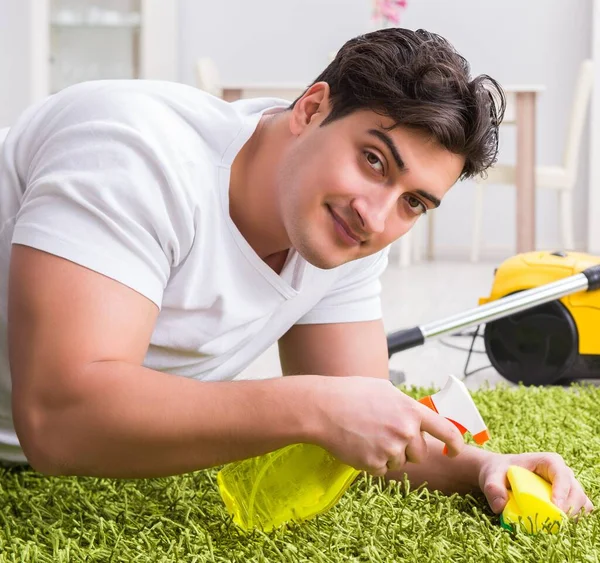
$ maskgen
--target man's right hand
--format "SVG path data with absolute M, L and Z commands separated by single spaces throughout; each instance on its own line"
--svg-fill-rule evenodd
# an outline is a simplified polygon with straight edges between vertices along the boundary
M 355 376 L 351 377 L 319 377 L 319 388 L 316 394 L 317 424 L 316 432 L 318 444 L 329 451 L 342 462 L 377 476 L 384 475 L 389 469 L 399 469 L 408 461 L 416 463 L 423 461 L 427 456 L 427 446 L 422 433 L 426 432 L 448 445 L 448 455 L 453 457 L 459 454 L 465 445 L 461 433 L 451 422 L 397 389 L 390 381 L 376 378 Z

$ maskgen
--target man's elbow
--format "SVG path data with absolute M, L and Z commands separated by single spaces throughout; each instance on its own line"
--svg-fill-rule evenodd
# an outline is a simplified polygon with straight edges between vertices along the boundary
M 13 404 L 13 417 L 16 433 L 22 450 L 29 464 L 35 471 L 48 476 L 59 476 L 73 474 L 73 469 L 65 454 L 68 447 L 68 436 L 58 436 L 58 432 L 52 429 L 51 415 L 44 413 L 41 409 L 29 408 L 19 408 L 15 409 Z

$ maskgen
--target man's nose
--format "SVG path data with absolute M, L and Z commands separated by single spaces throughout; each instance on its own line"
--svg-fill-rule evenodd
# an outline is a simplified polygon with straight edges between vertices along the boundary
M 370 234 L 379 234 L 384 231 L 387 219 L 392 211 L 396 207 L 398 200 L 398 194 L 391 190 L 387 193 L 374 198 L 358 197 L 353 200 L 352 205 L 354 210 L 358 215 L 363 229 Z

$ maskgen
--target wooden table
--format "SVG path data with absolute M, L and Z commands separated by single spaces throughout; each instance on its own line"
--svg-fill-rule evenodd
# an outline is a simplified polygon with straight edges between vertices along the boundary
M 241 98 L 264 97 L 277 97 L 292 101 L 301 95 L 308 86 L 302 83 L 294 82 L 279 82 L 275 83 L 246 83 L 242 84 L 234 83 L 223 84 L 222 89 L 223 93 L 222 98 L 228 101 L 234 101 Z
M 545 87 L 541 85 L 503 85 L 507 97 L 507 110 L 503 124 L 507 125 L 512 124 L 516 125 L 517 138 L 516 143 L 516 243 L 518 253 L 535 250 L 535 233 L 536 227 L 535 200 L 536 109 L 538 94 L 544 91 Z M 223 98 L 228 101 L 233 101 L 241 98 L 267 96 L 278 97 L 288 100 L 294 100 L 303 93 L 307 84 L 282 82 L 280 83 L 223 84 Z M 427 254 L 431 257 L 433 250 L 430 245 Z M 430 228 L 433 229 L 433 221 L 430 221 Z M 434 241 L 430 233 L 429 242 Z

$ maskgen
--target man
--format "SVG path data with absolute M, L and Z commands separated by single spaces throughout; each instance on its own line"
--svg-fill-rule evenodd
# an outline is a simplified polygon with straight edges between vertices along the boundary
M 7 133 L 0 159 L 0 270 L 1 320 L 0 459 L 28 463 L 45 474 L 145 477 L 179 474 L 265 453 L 291 443 L 308 442 L 323 446 L 344 462 L 377 475 L 403 477 L 450 492 L 481 488 L 497 513 L 506 503 L 505 473 L 509 463 L 523 465 L 552 480 L 557 503 L 576 512 L 592 506 L 570 469 L 556 454 L 501 455 L 466 446 L 454 425 L 394 388 L 389 381 L 386 342 L 381 319 L 378 278 L 386 266 L 388 246 L 412 227 L 419 216 L 436 207 L 457 180 L 482 172 L 494 162 L 497 150 L 497 129 L 503 109 L 489 91 L 502 92 L 487 76 L 470 80 L 468 65 L 444 39 L 426 32 L 389 28 L 348 41 L 328 68 L 294 104 L 266 98 L 229 104 L 181 84 L 138 81 L 99 81 L 72 86 L 28 110 Z M 275 341 L 279 341 L 282 370 L 288 377 L 251 381 L 230 381 Z M 442 441 L 449 447 L 449 456 L 442 455 Z

